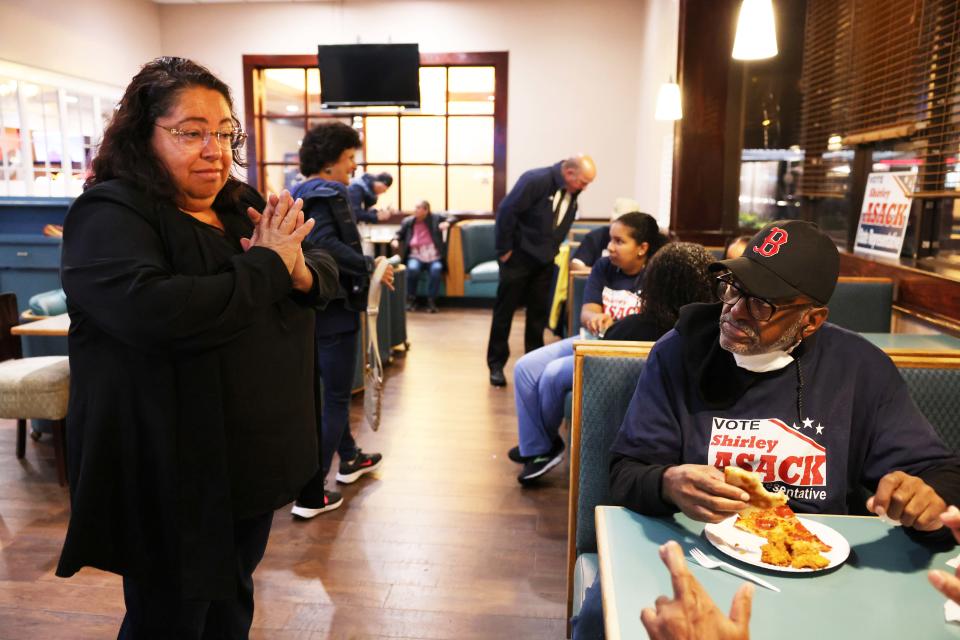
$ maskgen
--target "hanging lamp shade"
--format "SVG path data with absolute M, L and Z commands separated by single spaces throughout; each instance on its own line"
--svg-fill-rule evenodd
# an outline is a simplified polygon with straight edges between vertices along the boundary
M 739 60 L 755 60 L 764 59 L 776 56 L 778 52 L 772 0 L 743 0 L 738 19 L 735 40 L 732 57 Z
M 679 85 L 673 82 L 672 76 L 668 82 L 662 84 L 659 89 L 657 99 L 655 114 L 655 119 L 661 121 L 674 121 L 682 118 L 681 94 Z

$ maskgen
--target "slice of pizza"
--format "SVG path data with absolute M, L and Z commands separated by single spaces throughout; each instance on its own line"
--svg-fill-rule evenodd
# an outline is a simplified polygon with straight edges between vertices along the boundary
M 764 509 L 786 505 L 788 498 L 784 493 L 774 493 L 767 491 L 761 482 L 759 474 L 734 466 L 725 466 L 724 471 L 725 482 L 744 490 L 750 497 L 748 503 L 754 507 Z
M 749 507 L 740 513 L 735 523 L 737 528 L 766 539 L 768 543 L 761 546 L 761 560 L 766 563 L 786 567 L 820 569 L 829 565 L 829 560 L 821 554 L 830 551 L 831 547 L 827 545 L 805 527 L 789 506 L 783 505 L 775 508 L 763 509 Z

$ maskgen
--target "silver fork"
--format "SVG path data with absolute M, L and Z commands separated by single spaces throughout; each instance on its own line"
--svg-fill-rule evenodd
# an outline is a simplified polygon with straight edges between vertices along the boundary
M 697 563 L 705 568 L 710 569 L 718 568 L 727 572 L 752 581 L 762 586 L 777 592 L 781 591 L 778 587 L 750 573 L 725 562 L 715 560 L 709 557 L 698 548 L 695 547 L 690 550 L 690 555 Z

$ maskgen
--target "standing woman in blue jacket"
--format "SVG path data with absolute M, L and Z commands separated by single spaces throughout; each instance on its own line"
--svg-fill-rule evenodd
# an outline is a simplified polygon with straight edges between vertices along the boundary
M 333 255 L 339 270 L 340 295 L 316 316 L 316 356 L 317 373 L 322 385 L 320 425 L 320 470 L 302 490 L 292 509 L 293 514 L 302 518 L 310 518 L 339 507 L 343 501 L 340 493 L 325 490 L 324 482 L 332 464 L 334 450 L 339 456 L 340 462 L 336 480 L 341 483 L 351 483 L 380 466 L 382 454 L 362 452 L 351 435 L 349 422 L 349 408 L 360 325 L 360 312 L 366 309 L 370 276 L 378 261 L 363 255 L 355 215 L 350 206 L 347 186 L 356 167 L 355 154 L 361 143 L 359 135 L 352 127 L 338 121 L 317 125 L 306 134 L 300 147 L 300 171 L 307 178 L 293 190 L 293 197 L 303 199 L 305 214 L 316 221 L 307 241 Z M 393 289 L 394 269 L 389 265 L 381 282 Z

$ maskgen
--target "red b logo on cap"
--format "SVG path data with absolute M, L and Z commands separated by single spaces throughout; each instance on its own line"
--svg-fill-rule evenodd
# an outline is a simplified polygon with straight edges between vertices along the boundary
M 760 245 L 753 247 L 753 252 L 757 253 L 765 257 L 770 257 L 777 254 L 782 246 L 788 242 L 788 233 L 784 230 L 778 227 L 772 227 L 769 233 Z

